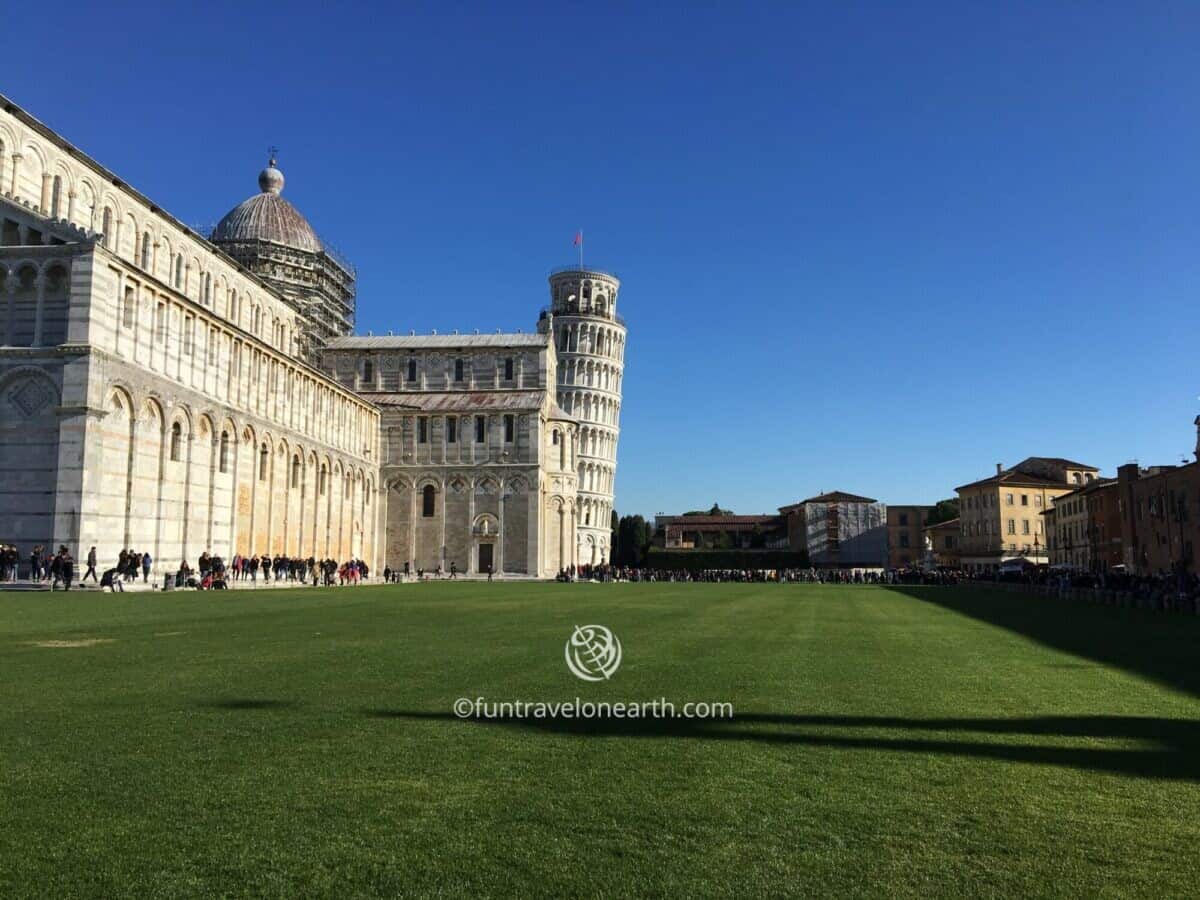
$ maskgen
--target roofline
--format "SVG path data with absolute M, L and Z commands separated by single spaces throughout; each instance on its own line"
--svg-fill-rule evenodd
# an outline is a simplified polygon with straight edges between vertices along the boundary
M 87 154 L 5 95 L 0 92 L 0 107 L 61 148 L 66 154 L 91 167 L 114 186 L 126 191 L 150 208 L 152 214 L 160 216 L 180 230 L 193 238 L 236 271 L 291 308 L 291 304 L 282 293 L 248 270 L 205 237 L 167 211 L 105 166 Z M 49 221 L 54 221 L 43 213 L 34 213 Z M 329 257 L 340 268 L 346 271 L 341 264 Z M 355 281 L 354 274 L 347 271 Z
M 999 485 L 1004 484 L 1009 484 L 1018 486 L 1039 487 L 1054 489 L 1062 488 L 1067 489 L 1076 487 L 1070 484 L 1054 482 L 1047 479 L 1042 479 L 1009 470 L 1001 475 L 996 475 L 957 487 L 953 490 L 959 491 L 992 483 Z M 1011 475 L 1013 477 L 1002 480 Z

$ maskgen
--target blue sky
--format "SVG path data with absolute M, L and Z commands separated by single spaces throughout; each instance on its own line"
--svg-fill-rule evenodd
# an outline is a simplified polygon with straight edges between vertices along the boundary
M 551 267 L 571 262 L 574 231 L 586 230 L 586 260 L 622 276 L 620 310 L 630 324 L 617 487 L 619 512 L 676 512 L 717 501 L 740 512 L 765 511 L 823 490 L 844 489 L 896 503 L 932 502 L 961 484 L 1029 455 L 1069 456 L 1102 467 L 1177 461 L 1194 446 L 1193 418 L 1200 410 L 1200 218 L 1200 4 L 697 4 L 556 4 L 354 6 L 288 4 L 75 6 L 60 24 L 29 3 L 5 10 L 6 32 L 46 38 L 7 43 L 0 90 L 187 222 L 212 222 L 251 193 L 268 145 L 278 144 L 289 197 L 359 268 L 359 330 L 533 329 Z

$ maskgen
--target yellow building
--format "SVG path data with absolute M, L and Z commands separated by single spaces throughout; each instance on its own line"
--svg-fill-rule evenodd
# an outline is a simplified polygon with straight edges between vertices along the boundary
M 960 555 L 961 527 L 960 519 L 956 518 L 938 524 L 925 526 L 923 530 L 924 540 L 928 542 L 933 555 L 933 564 L 938 567 L 959 568 L 961 561 Z
M 1097 468 L 1060 458 L 1030 457 L 1008 470 L 998 463 L 995 476 L 958 487 L 961 534 L 960 547 L 962 566 L 973 571 L 993 570 L 1007 560 L 1025 558 L 1036 564 L 1048 564 L 1043 512 L 1051 507 L 1053 500 L 1095 480 L 1098 474 Z
M 898 506 L 888 505 L 887 510 L 887 519 L 889 562 L 889 568 L 902 568 L 919 564 L 924 561 L 924 550 L 923 529 L 933 506 L 912 505 Z

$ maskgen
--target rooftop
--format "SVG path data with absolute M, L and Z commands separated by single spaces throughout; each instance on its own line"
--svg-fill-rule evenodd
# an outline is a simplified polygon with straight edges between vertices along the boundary
M 331 350 L 453 348 L 478 347 L 543 347 L 549 342 L 549 335 L 536 332 L 528 333 L 452 334 L 365 336 L 354 335 L 331 339 L 325 347 Z
M 241 203 L 224 216 L 213 230 L 209 239 L 215 244 L 261 241 L 316 254 L 323 250 L 322 244 L 306 218 L 290 203 L 281 196 L 285 180 L 273 157 L 259 175 L 260 192 Z
M 433 413 L 495 411 L 527 411 L 540 409 L 547 392 L 534 390 L 530 391 L 456 391 L 446 392 L 372 393 L 364 394 L 365 398 L 380 406 L 398 407 Z
M 798 507 L 806 504 L 817 503 L 863 503 L 870 504 L 879 502 L 872 498 L 840 491 L 833 491 L 817 495 L 784 507 L 780 507 L 781 511 Z

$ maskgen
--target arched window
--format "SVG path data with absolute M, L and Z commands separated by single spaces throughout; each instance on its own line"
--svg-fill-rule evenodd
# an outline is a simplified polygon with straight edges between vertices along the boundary
M 414 382 L 417 380 L 417 365 L 415 359 L 410 358 L 408 361 L 407 370 L 407 381 Z
M 291 475 L 291 487 L 295 488 L 299 487 L 300 481 L 300 460 L 298 455 L 294 455 L 292 460 Z
M 259 457 L 259 480 L 264 482 L 267 478 L 267 474 L 269 462 L 269 452 L 265 441 L 261 447 Z
M 111 208 L 105 207 L 102 216 L 102 243 L 106 248 L 111 246 L 113 222 L 113 214 Z
M 228 473 L 229 436 L 228 432 L 223 431 L 220 439 L 218 468 L 221 473 Z
M 207 305 L 211 305 L 211 273 L 206 273 L 204 279 L 203 302 Z
M 170 444 L 170 459 L 176 462 L 180 460 L 181 430 L 181 424 L 177 422 L 172 425 Z
M 423 517 L 433 517 L 435 514 L 435 502 L 436 492 L 433 485 L 426 485 L 422 491 L 422 513 Z
M 322 464 L 319 473 L 319 494 L 323 497 L 326 493 L 328 472 L 326 464 Z
M 141 251 L 141 258 L 140 263 L 142 269 L 149 271 L 151 263 L 151 238 L 148 231 L 143 233 Z
M 178 290 L 182 290 L 184 263 L 182 253 L 176 256 L 174 268 L 174 287 Z

